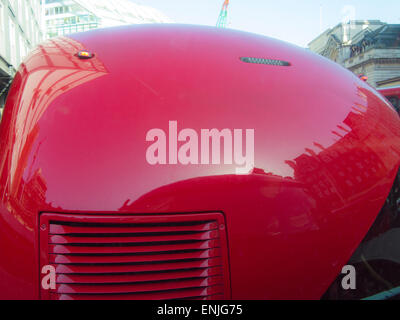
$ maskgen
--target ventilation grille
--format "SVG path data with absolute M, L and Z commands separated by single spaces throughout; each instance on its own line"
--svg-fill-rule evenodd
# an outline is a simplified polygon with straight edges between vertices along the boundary
M 291 64 L 289 62 L 280 60 L 268 59 L 261 58 L 245 57 L 241 57 L 240 60 L 246 63 L 261 64 L 279 66 L 290 66 Z
M 228 299 L 229 289 L 224 221 L 221 213 L 208 214 L 116 217 L 41 214 L 40 238 L 41 248 L 41 266 L 50 264 L 54 266 L 56 271 L 56 290 L 41 290 L 41 299 L 216 299 Z

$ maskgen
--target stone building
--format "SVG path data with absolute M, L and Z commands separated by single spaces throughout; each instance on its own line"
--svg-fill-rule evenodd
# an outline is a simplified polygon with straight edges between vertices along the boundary
M 312 41 L 309 45 L 310 50 L 326 57 L 340 64 L 358 75 L 362 74 L 368 77 L 368 81 L 372 86 L 377 87 L 389 86 L 400 82 L 400 24 L 387 24 L 374 19 L 368 21 L 352 21 L 347 24 L 339 24 L 333 28 L 328 30 Z

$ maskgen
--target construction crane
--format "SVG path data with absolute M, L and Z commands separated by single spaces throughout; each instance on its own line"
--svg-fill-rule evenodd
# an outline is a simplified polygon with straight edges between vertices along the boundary
M 216 26 L 220 28 L 226 28 L 227 22 L 227 16 L 228 12 L 229 0 L 224 0 L 224 2 L 220 13 L 218 19 Z

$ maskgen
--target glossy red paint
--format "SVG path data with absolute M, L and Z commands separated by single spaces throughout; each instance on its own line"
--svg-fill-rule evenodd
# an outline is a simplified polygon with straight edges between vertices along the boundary
M 391 86 L 393 87 L 387 87 L 379 88 L 376 90 L 386 97 L 391 96 L 400 96 L 400 86 Z
M 39 216 L 41 212 L 54 212 L 66 215 L 158 215 L 206 212 L 223 212 L 226 220 L 232 299 L 317 299 L 321 297 L 366 234 L 387 197 L 400 163 L 400 121 L 396 113 L 376 91 L 348 71 L 321 57 L 294 46 L 261 36 L 236 31 L 205 27 L 169 25 L 151 25 L 98 30 L 49 41 L 37 48 L 20 67 L 10 90 L 0 130 L 0 298 L 39 299 Z M 146 161 L 146 133 L 153 128 L 167 129 L 169 120 L 176 120 L 181 128 L 255 129 L 255 168 L 247 175 L 236 175 L 234 165 L 149 165 Z M 239 57 L 251 57 L 289 61 L 290 67 L 245 63 Z M 80 49 L 94 53 L 93 59 L 81 60 L 75 56 Z

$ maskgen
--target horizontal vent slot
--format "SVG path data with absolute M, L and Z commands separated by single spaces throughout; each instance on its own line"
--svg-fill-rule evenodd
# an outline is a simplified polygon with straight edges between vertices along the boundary
M 62 254 L 75 253 L 96 254 L 113 253 L 146 253 L 162 251 L 189 250 L 187 249 L 206 249 L 220 246 L 218 240 L 209 240 L 208 241 L 180 242 L 171 244 L 165 243 L 162 246 L 158 245 L 152 245 L 148 243 L 144 246 L 137 245 L 133 248 L 129 246 L 99 247 L 66 246 L 64 245 L 49 245 L 49 251 L 52 253 L 58 253 Z
M 126 228 L 145 227 L 149 228 L 160 227 L 166 227 L 187 226 L 193 226 L 205 224 L 211 222 L 216 222 L 214 221 L 190 221 L 178 222 L 156 223 L 147 223 L 143 222 L 131 223 L 102 223 L 100 222 L 94 223 L 76 222 L 62 221 L 49 221 L 52 226 L 60 225 L 65 226 L 84 227 L 88 228 L 92 227 L 96 228 L 100 227 L 119 228 Z
M 154 291 L 155 283 L 126 283 L 124 284 L 112 284 L 102 285 L 80 284 L 61 284 L 57 286 L 55 293 L 62 294 L 109 294 L 132 293 L 141 293 Z M 197 279 L 168 281 L 158 282 L 157 284 L 157 290 L 171 290 L 191 288 L 196 287 L 196 288 L 207 287 L 221 283 L 222 279 L 220 276 L 214 276 L 202 279 Z
M 181 261 L 171 262 L 167 263 L 151 264 L 145 264 L 123 265 L 119 264 L 111 265 L 98 265 L 94 266 L 90 265 L 62 265 L 64 264 L 55 265 L 57 274 L 60 274 L 87 273 L 119 273 L 151 271 L 169 270 L 173 270 L 187 268 L 205 268 L 213 266 L 221 266 L 221 259 L 217 258 L 208 259 Z
M 57 283 L 62 284 L 76 284 L 94 283 L 98 284 L 117 283 L 146 282 L 152 281 L 153 282 L 165 280 L 188 278 L 201 278 L 218 275 L 222 274 L 222 267 L 211 267 L 209 268 L 187 269 L 177 271 L 163 272 L 150 272 L 134 273 L 126 274 L 128 273 L 114 274 L 95 274 L 88 276 L 89 275 L 69 274 L 61 274 L 57 276 Z
M 69 300 L 133 300 L 131 299 L 140 300 L 162 300 L 185 299 L 189 299 L 193 297 L 202 298 L 200 297 L 208 298 L 212 296 L 221 297 L 218 299 L 223 299 L 223 294 L 224 290 L 223 286 L 210 286 L 212 287 L 200 288 L 192 288 L 176 290 L 162 291 L 157 291 L 132 294 L 99 294 L 95 295 L 75 294 L 52 294 L 52 299 Z
M 260 64 L 278 66 L 291 66 L 291 64 L 289 62 L 281 60 L 271 59 L 262 58 L 246 57 L 241 57 L 240 59 L 242 62 L 254 64 Z
M 220 256 L 220 251 L 217 247 L 212 249 L 203 250 L 199 251 L 189 252 L 184 251 L 180 253 L 164 254 L 140 255 L 130 255 L 108 256 L 90 256 L 58 255 L 54 254 L 50 255 L 50 263 L 59 264 L 82 264 L 93 263 L 91 264 L 100 263 L 121 263 L 144 262 L 164 261 L 169 260 L 192 259 L 202 259 Z
M 92 237 L 83 237 L 64 235 L 66 236 L 56 235 L 50 235 L 50 243 L 53 244 L 67 244 L 65 245 L 78 244 L 82 245 L 89 244 L 110 244 L 115 243 L 119 244 L 132 243 L 138 243 L 155 242 L 159 243 L 163 241 L 197 240 L 204 240 L 215 239 L 219 237 L 218 229 L 214 231 L 210 231 L 190 233 L 176 234 L 165 233 L 156 235 L 150 234 L 135 236 L 129 235 L 117 237 L 104 237 L 96 235 Z

